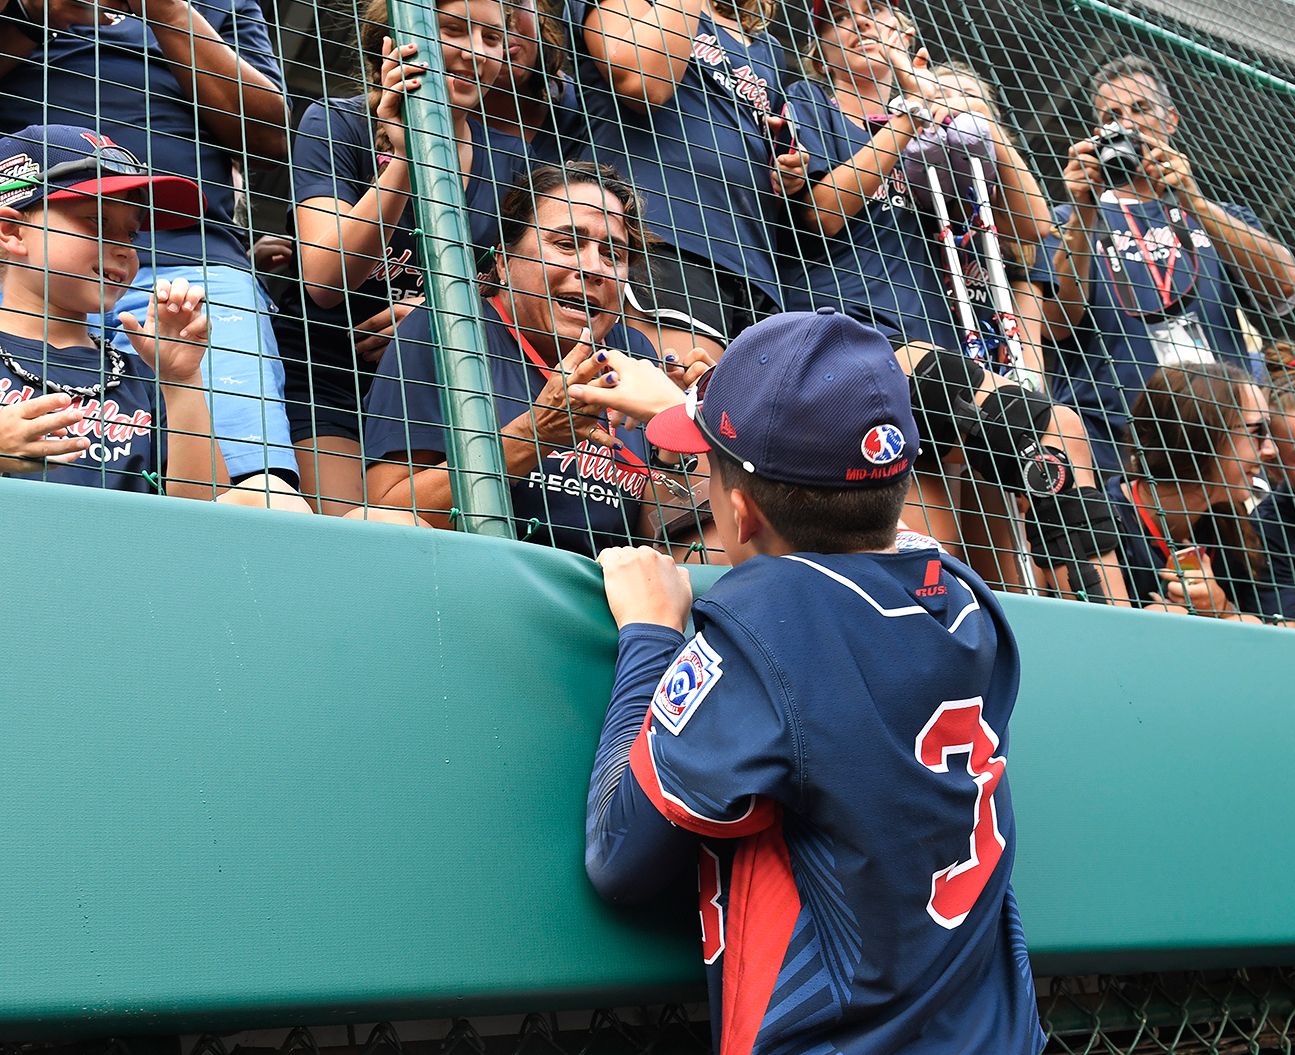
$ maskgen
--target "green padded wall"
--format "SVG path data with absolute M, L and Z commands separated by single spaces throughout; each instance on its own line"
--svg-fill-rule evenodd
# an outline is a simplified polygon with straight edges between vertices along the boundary
M 526 544 L 0 480 L 0 524 L 9 558 L 0 611 L 10 644 L 0 743 L 0 1035 L 132 1032 L 406 1017 L 635 1002 L 695 991 L 700 976 L 688 910 L 665 932 L 646 915 L 614 914 L 596 901 L 582 875 L 583 808 L 589 762 L 611 679 L 615 638 L 593 563 Z M 1008 602 L 1025 654 L 1025 681 L 1013 731 L 1011 771 L 1022 838 L 1016 882 L 1038 969 L 1048 972 L 1278 962 L 1295 958 L 1295 900 L 1284 894 L 1295 856 L 1282 828 L 1294 793 L 1295 719 L 1290 704 L 1295 635 L 1012 597 Z

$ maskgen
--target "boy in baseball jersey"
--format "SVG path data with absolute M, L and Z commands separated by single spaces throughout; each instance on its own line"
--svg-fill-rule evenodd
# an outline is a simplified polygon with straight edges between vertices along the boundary
M 609 604 L 621 631 L 616 679 L 594 766 L 587 817 L 587 870 L 601 895 L 620 904 L 649 898 L 696 861 L 699 867 L 703 955 L 708 966 L 716 1052 L 948 1055 L 963 1052 L 1037 1055 L 1043 1045 L 1030 966 L 1010 882 L 1016 834 L 1006 771 L 1007 727 L 1020 680 L 1016 645 L 998 602 L 970 568 L 922 542 L 896 545 L 896 527 L 919 442 L 906 378 L 882 334 L 829 309 L 773 317 L 742 333 L 684 403 L 659 412 L 648 427 L 651 443 L 683 454 L 710 454 L 714 519 L 734 569 L 694 604 L 684 572 L 648 548 L 607 550 L 600 556 Z M 695 634 L 685 637 L 690 608 Z
M 155 229 L 191 226 L 203 212 L 203 198 L 196 183 L 184 177 L 151 175 L 133 154 L 94 131 L 74 126 L 42 124 L 0 139 L 0 251 L 5 262 L 0 310 L 0 473 L 68 484 L 212 500 L 229 482 L 226 466 L 214 439 L 200 364 L 209 344 L 203 289 L 182 278 L 158 279 L 143 318 L 122 312 L 119 320 L 132 350 L 128 355 L 90 333 L 87 318 L 113 308 L 140 268 L 135 241 L 148 222 Z

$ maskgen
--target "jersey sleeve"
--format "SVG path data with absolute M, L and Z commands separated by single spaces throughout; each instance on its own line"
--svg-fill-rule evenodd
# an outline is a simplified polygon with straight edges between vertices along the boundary
M 294 201 L 297 205 L 313 198 L 334 198 L 353 206 L 361 198 L 355 187 L 373 182 L 373 155 L 365 150 L 363 159 L 356 139 L 353 116 L 321 100 L 310 105 L 303 116 L 293 139 L 291 159 Z
M 776 822 L 782 804 L 796 804 L 799 771 L 799 744 L 784 696 L 783 679 L 764 651 L 734 617 L 709 605 L 712 616 L 675 656 L 653 691 L 650 706 L 630 753 L 631 768 L 640 787 L 661 814 L 677 826 L 708 837 L 735 838 L 754 834 Z
M 442 455 L 446 449 L 439 386 L 435 370 L 428 309 L 420 308 L 409 314 L 399 326 L 379 365 L 365 403 L 364 422 L 364 457 L 368 463 L 413 451 L 426 451 Z
M 230 12 L 222 24 L 214 26 L 228 44 L 232 46 L 239 58 L 246 61 L 273 82 L 282 91 L 284 87 L 284 77 L 273 47 L 263 13 L 256 0 L 234 0 Z
M 629 756 L 654 687 L 679 648 L 684 636 L 669 627 L 633 623 L 621 630 L 612 697 L 596 752 L 587 803 L 586 830 L 586 872 L 602 896 L 613 902 L 636 902 L 652 896 L 695 856 L 695 841 L 691 834 L 670 824 L 652 804 L 629 772 Z

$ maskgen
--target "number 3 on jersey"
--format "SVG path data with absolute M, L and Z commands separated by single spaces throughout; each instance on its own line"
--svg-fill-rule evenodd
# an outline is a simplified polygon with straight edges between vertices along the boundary
M 969 859 L 957 862 L 932 874 L 932 889 L 926 910 L 936 922 L 947 929 L 956 928 L 964 921 L 987 884 L 1003 852 L 1005 842 L 999 831 L 993 796 L 1005 770 L 1005 758 L 993 755 L 999 744 L 998 737 L 983 719 L 981 697 L 966 700 L 945 702 L 936 711 L 916 738 L 915 751 L 917 760 L 934 773 L 948 773 L 950 756 L 967 755 L 966 769 L 977 788 Z

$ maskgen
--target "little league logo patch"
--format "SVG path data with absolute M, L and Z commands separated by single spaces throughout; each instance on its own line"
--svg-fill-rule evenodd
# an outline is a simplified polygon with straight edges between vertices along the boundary
M 890 464 L 903 455 L 906 444 L 902 431 L 894 424 L 887 423 L 874 426 L 865 435 L 861 443 L 861 453 L 871 464 L 880 466 Z
M 699 632 L 684 648 L 658 685 L 653 695 L 652 708 L 655 718 L 673 735 L 679 735 L 691 717 L 722 676 L 722 659 Z
M 30 155 L 22 153 L 0 161 L 0 186 L 18 182 L 19 186 L 0 193 L 0 206 L 7 206 L 14 202 L 26 200 L 32 193 L 32 183 L 28 182 L 35 179 L 41 171 L 41 167 Z

